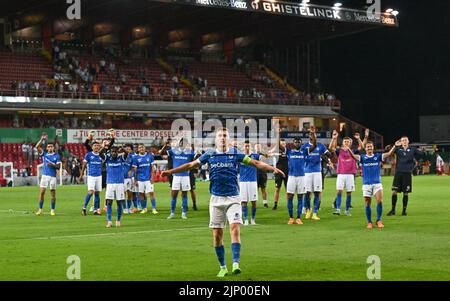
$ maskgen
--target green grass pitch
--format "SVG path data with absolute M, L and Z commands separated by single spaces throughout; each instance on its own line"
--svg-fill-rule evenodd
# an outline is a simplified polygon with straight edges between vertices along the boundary
M 197 189 L 200 211 L 189 211 L 189 220 L 183 221 L 180 217 L 180 199 L 177 205 L 176 219 L 168 221 L 169 207 L 169 190 L 167 184 L 157 184 L 155 188 L 160 215 L 140 215 L 124 216 L 122 228 L 105 229 L 106 216 L 80 216 L 80 210 L 86 191 L 85 186 L 57 187 L 57 217 L 48 216 L 50 203 L 48 193 L 45 205 L 46 215 L 39 217 L 34 215 L 37 205 L 38 187 L 0 189 L 0 280 L 67 280 L 67 256 L 76 255 L 81 258 L 81 280 L 151 280 L 178 281 L 217 280 L 218 264 L 212 245 L 212 234 L 208 227 L 208 183 L 197 183 Z M 335 179 L 327 179 L 320 216 L 322 220 L 317 222 L 305 221 L 305 226 L 287 225 L 287 213 L 285 197 L 281 199 L 279 210 L 263 209 L 261 205 L 257 213 L 257 226 L 242 227 L 241 275 L 227 277 L 226 280 L 298 280 L 302 281 L 317 280 L 335 281 L 340 280 L 367 281 L 368 255 L 378 255 L 381 260 L 381 279 L 386 281 L 399 280 L 450 280 L 450 178 L 429 176 L 414 177 L 414 191 L 410 198 L 409 217 L 384 217 L 385 229 L 381 231 L 377 229 L 367 231 L 361 189 L 361 178 L 357 179 L 357 190 L 353 197 L 353 217 L 337 217 L 332 215 L 331 203 L 334 197 Z M 392 178 L 383 178 L 385 190 L 384 216 L 390 208 L 390 190 Z M 225 240 L 227 264 L 231 266 L 230 238 L 226 232 Z M 273 182 L 268 181 L 269 203 L 273 204 Z

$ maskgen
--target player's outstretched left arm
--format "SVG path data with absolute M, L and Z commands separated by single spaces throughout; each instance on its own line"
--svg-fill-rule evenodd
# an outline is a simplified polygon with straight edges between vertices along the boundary
M 201 165 L 199 161 L 200 160 L 196 160 L 178 167 L 174 169 L 168 170 L 163 171 L 161 175 L 162 177 L 169 176 L 169 175 L 181 173 L 186 171 L 190 171 L 190 170 L 199 168 Z
M 271 172 L 274 172 L 275 174 L 279 174 L 283 176 L 285 178 L 286 176 L 283 171 L 279 170 L 279 169 L 272 166 L 263 162 L 257 160 L 253 160 L 253 158 L 248 164 L 248 165 L 253 166 L 260 170 Z

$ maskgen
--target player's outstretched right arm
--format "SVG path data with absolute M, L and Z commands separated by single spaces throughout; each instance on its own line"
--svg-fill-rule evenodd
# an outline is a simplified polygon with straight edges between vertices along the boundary
M 201 165 L 202 164 L 198 161 L 200 160 L 196 160 L 178 167 L 174 169 L 163 171 L 161 175 L 163 177 L 184 172 L 190 170 L 199 168 Z
M 351 157 L 356 161 L 360 162 L 361 160 L 361 156 L 359 155 L 355 155 L 351 149 L 348 149 L 348 151 Z
M 37 142 L 36 147 L 38 151 L 39 154 L 42 154 L 43 152 L 42 144 L 44 139 L 44 135 L 42 135 L 40 140 Z

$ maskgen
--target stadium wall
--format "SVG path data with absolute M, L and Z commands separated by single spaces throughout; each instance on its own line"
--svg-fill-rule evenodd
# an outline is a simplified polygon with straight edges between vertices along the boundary
M 66 143 L 67 139 L 67 131 L 60 129 L 19 129 L 5 128 L 0 130 L 0 143 L 16 143 L 31 142 L 35 142 L 39 141 L 41 137 L 43 132 L 47 132 L 49 141 L 54 141 L 55 137 L 58 137 L 58 140 L 62 143 Z

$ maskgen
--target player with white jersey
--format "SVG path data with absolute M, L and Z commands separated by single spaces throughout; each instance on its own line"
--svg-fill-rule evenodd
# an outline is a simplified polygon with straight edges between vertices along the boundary
M 249 225 L 248 214 L 248 204 L 250 201 L 252 205 L 251 220 L 251 225 L 257 225 L 255 220 L 257 208 L 258 194 L 257 169 L 253 166 L 247 165 L 240 162 L 239 169 L 239 175 L 240 179 L 239 183 L 240 191 L 240 198 L 243 211 L 244 221 L 244 225 L 247 226 Z M 254 153 L 250 153 L 251 146 L 249 141 L 245 141 L 244 146 L 244 154 L 250 158 L 254 160 L 260 160 L 261 155 Z
M 283 174 L 281 171 L 260 161 L 254 160 L 242 153 L 238 153 L 236 149 L 228 147 L 230 138 L 229 131 L 225 128 L 216 131 L 216 150 L 211 149 L 204 153 L 199 159 L 171 170 L 163 171 L 162 177 L 198 168 L 202 165 L 209 163 L 210 169 L 210 191 L 211 195 L 210 204 L 210 227 L 213 231 L 214 243 L 216 254 L 220 264 L 220 270 L 217 276 L 221 278 L 226 276 L 228 272 L 225 262 L 225 252 L 223 238 L 223 230 L 227 221 L 230 225 L 230 230 L 232 245 L 231 244 L 233 263 L 232 274 L 238 274 L 242 272 L 239 266 L 241 245 L 240 234 L 240 226 L 242 223 L 242 208 L 239 195 L 238 174 L 238 164 L 243 163 L 264 170 Z
M 385 159 L 393 155 L 397 147 L 401 147 L 401 142 L 397 141 L 392 149 L 387 153 L 374 153 L 374 143 L 370 141 L 365 144 L 365 154 L 360 155 L 356 155 L 349 149 L 349 153 L 353 159 L 361 163 L 362 167 L 363 187 L 363 194 L 365 201 L 366 215 L 368 223 L 367 229 L 372 229 L 373 227 L 371 205 L 371 201 L 372 197 L 375 197 L 377 204 L 377 217 L 376 224 L 378 228 L 382 229 L 384 226 L 381 220 L 383 208 L 382 202 L 383 196 L 383 188 L 381 180 L 381 173 L 380 171 L 382 163 Z
M 187 219 L 188 203 L 188 199 L 187 192 L 191 190 L 191 181 L 189 171 L 185 171 L 185 172 L 174 174 L 172 179 L 171 192 L 171 212 L 168 219 L 173 219 L 175 215 L 175 211 L 179 190 L 182 194 L 182 219 Z M 187 140 L 183 138 L 178 143 L 177 147 L 173 148 L 169 148 L 172 141 L 168 141 L 162 149 L 161 148 L 160 155 L 165 153 L 171 158 L 173 169 L 183 165 L 193 161 L 196 155 L 189 145 Z
M 115 199 L 117 203 L 117 212 L 116 227 L 121 227 L 121 220 L 123 209 L 123 204 L 125 201 L 124 170 L 123 166 L 126 160 L 123 153 L 119 155 L 119 148 L 115 146 L 111 148 L 110 152 L 105 155 L 103 153 L 106 166 L 107 177 L 106 180 L 107 187 L 106 188 L 107 221 L 107 228 L 112 228 L 112 205 Z
M 100 194 L 102 190 L 102 176 L 103 160 L 100 155 L 100 151 L 105 147 L 96 142 L 92 146 L 92 151 L 85 155 L 81 172 L 79 179 L 80 182 L 83 181 L 84 174 L 87 167 L 87 180 L 88 192 L 85 198 L 84 204 L 82 208 L 82 215 L 86 217 L 86 209 L 89 203 L 92 196 L 94 195 L 94 215 L 101 215 L 100 202 Z
M 152 208 L 152 213 L 155 215 L 159 213 L 156 209 L 156 202 L 154 194 L 154 187 L 152 182 L 153 166 L 154 158 L 153 154 L 147 152 L 144 144 L 140 144 L 138 149 L 139 153 L 133 157 L 133 166 L 135 177 L 135 185 L 138 189 L 139 194 L 139 198 L 141 205 L 142 209 L 141 214 L 146 214 L 148 211 L 146 198 L 147 193 L 150 197 Z
M 57 171 L 61 166 L 61 159 L 59 154 L 55 152 L 55 148 L 54 144 L 50 143 L 47 144 L 45 153 L 43 150 L 42 143 L 48 137 L 44 134 L 41 139 L 37 144 L 36 147 L 39 153 L 42 158 L 43 163 L 42 176 L 40 184 L 39 207 L 38 211 L 35 214 L 39 216 L 43 214 L 43 207 L 46 190 L 48 188 L 50 188 L 51 196 L 51 216 L 55 216 L 56 202 Z
M 317 221 L 321 219 L 317 215 L 320 203 L 320 196 L 323 189 L 322 174 L 322 156 L 328 153 L 327 147 L 321 143 L 317 143 L 316 133 L 314 127 L 310 132 L 310 142 L 304 145 L 302 149 L 306 150 L 305 167 L 305 176 L 306 194 L 305 201 L 306 215 L 306 219 L 311 219 Z M 314 193 L 314 206 L 312 211 L 310 202 L 312 193 Z

